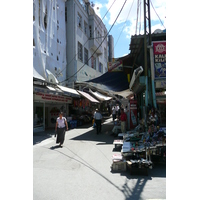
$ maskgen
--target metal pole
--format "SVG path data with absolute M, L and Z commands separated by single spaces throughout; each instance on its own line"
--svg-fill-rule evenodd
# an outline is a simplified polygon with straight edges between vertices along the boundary
M 156 100 L 155 89 L 155 85 L 154 81 L 155 77 L 154 72 L 154 61 L 153 52 L 153 48 L 154 47 L 150 46 L 150 57 L 151 71 L 151 79 L 152 89 L 152 93 L 153 105 L 155 109 L 157 109 Z
M 146 0 L 144 0 L 144 69 L 145 83 L 146 87 L 145 96 L 145 131 L 147 131 L 147 118 L 148 114 L 147 116 L 148 99 L 148 76 L 147 61 L 147 47 L 146 32 Z
M 152 42 L 151 35 L 151 23 L 150 10 L 150 5 L 149 0 L 147 0 L 148 4 L 147 2 L 148 10 L 148 21 L 149 35 L 149 45 L 151 45 L 151 40 Z

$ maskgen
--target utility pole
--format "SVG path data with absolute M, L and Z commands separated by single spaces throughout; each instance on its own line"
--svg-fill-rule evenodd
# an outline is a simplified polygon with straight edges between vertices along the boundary
M 148 45 L 151 45 L 151 24 L 150 11 L 150 7 L 149 0 L 144 0 L 144 69 L 145 83 L 146 87 L 145 96 L 145 127 L 147 132 L 147 124 L 148 110 L 149 96 L 149 92 L 151 95 L 151 87 L 149 87 L 149 78 L 147 77 L 151 77 L 151 72 L 148 67 L 147 64 L 147 35 L 148 37 Z M 148 30 L 147 28 L 148 25 Z

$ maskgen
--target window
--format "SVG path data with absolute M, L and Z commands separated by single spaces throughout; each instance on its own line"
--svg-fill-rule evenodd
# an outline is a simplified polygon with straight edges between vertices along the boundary
M 95 34 L 94 36 L 97 40 L 98 35 L 97 32 L 97 28 L 95 26 Z
M 88 65 L 88 51 L 85 47 L 84 50 L 84 63 Z
M 103 72 L 103 66 L 101 62 L 99 62 L 99 72 Z
M 91 67 L 96 70 L 96 59 L 93 55 L 91 58 Z
M 104 50 L 104 59 L 107 60 L 107 52 L 105 47 Z
M 35 40 L 33 38 L 33 46 L 35 46 Z
M 89 26 L 89 35 L 90 33 L 89 37 L 92 38 L 92 28 L 93 27 Z
M 47 6 L 45 9 L 44 24 L 45 30 L 47 27 Z
M 87 36 L 87 29 L 88 25 L 84 20 L 84 32 Z
M 82 61 L 83 61 L 83 57 L 82 48 L 82 44 L 78 42 L 78 59 Z
M 82 28 L 82 16 L 79 14 L 78 13 L 77 20 L 77 24 L 79 28 Z
M 33 3 L 33 21 L 35 21 L 35 3 Z
M 65 7 L 65 20 L 67 23 L 67 7 Z

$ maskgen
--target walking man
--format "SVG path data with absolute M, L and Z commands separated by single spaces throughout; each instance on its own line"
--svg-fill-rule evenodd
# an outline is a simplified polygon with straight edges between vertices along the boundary
M 96 125 L 97 134 L 99 134 L 101 130 L 101 128 L 102 116 L 98 109 L 96 109 L 96 114 L 95 112 L 94 117 Z
M 121 114 L 120 118 L 121 122 L 121 129 L 122 133 L 125 133 L 126 131 L 126 123 L 127 117 L 126 113 L 125 113 L 123 108 L 121 108 Z

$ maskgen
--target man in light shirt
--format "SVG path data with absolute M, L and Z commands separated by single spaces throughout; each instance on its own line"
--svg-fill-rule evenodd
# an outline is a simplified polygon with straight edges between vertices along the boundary
M 94 115 L 94 117 L 96 125 L 97 134 L 99 134 L 101 132 L 101 128 L 102 116 L 98 109 L 96 109 L 96 111 Z

